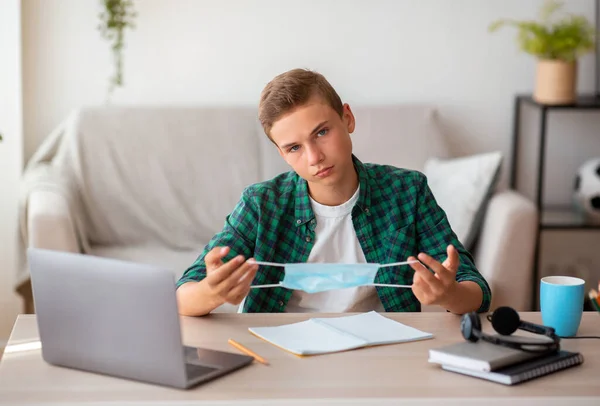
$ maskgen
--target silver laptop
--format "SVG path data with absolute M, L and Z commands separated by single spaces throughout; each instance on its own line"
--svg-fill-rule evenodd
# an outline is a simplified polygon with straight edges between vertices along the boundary
M 216 378 L 250 364 L 254 358 L 245 355 L 183 346 L 176 300 L 174 275 L 169 271 L 157 267 L 86 255 L 30 248 L 27 253 L 29 262 L 35 307 L 44 360 L 50 364 L 179 388 L 187 388 Z

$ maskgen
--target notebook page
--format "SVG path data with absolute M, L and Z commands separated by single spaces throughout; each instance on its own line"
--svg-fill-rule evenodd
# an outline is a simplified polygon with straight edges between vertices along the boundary
M 322 323 L 327 324 L 339 330 L 349 333 L 350 337 L 362 338 L 371 345 L 397 343 L 426 339 L 434 337 L 431 333 L 424 332 L 390 319 L 374 311 L 357 315 L 334 318 L 323 318 L 317 319 Z
M 362 347 L 369 343 L 361 339 L 340 333 L 334 329 L 320 324 L 311 320 L 306 321 L 273 327 L 252 327 L 248 330 L 255 335 L 281 348 L 297 355 L 310 355 L 341 351 Z

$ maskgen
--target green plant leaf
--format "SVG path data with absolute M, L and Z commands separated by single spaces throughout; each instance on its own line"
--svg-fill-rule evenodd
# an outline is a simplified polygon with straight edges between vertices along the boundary
M 509 22 L 508 20 L 498 20 L 494 22 L 493 22 L 489 25 L 488 30 L 490 32 L 494 32 L 506 25 L 510 23 Z
M 558 11 L 562 8 L 563 4 L 562 2 L 551 0 L 549 0 L 545 2 L 540 11 L 540 19 L 545 23 L 549 22 L 553 14 Z
M 566 13 L 560 18 L 555 20 L 551 19 L 563 6 L 562 2 L 547 0 L 542 7 L 540 14 L 541 21 L 518 21 L 505 19 L 497 20 L 489 25 L 488 31 L 494 32 L 504 26 L 511 26 L 517 29 L 517 43 L 521 50 L 538 58 L 563 60 L 570 62 L 585 54 L 594 50 L 595 42 L 595 28 L 586 17 Z
M 101 0 L 103 8 L 99 15 L 100 22 L 98 29 L 102 37 L 110 42 L 113 56 L 115 72 L 109 79 L 109 95 L 115 88 L 123 85 L 123 62 L 122 51 L 124 47 L 124 32 L 127 27 L 132 29 L 135 27 L 133 22 L 137 14 L 134 9 L 134 5 L 132 0 Z

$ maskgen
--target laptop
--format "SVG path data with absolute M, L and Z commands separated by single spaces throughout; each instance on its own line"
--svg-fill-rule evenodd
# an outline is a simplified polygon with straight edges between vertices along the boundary
M 172 272 L 158 267 L 87 255 L 57 251 L 29 248 L 27 252 L 43 358 L 49 364 L 172 387 L 185 389 L 221 376 L 250 364 L 254 359 L 247 355 L 183 346 L 175 292 L 175 277 Z

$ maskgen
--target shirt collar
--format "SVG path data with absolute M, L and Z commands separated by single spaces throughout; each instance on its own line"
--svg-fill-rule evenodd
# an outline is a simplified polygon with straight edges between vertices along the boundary
M 297 175 L 295 198 L 295 222 L 297 226 L 304 224 L 310 221 L 315 217 L 311 207 L 308 190 L 308 185 L 306 180 Z M 370 214 L 369 209 L 371 201 L 371 197 L 369 183 L 369 176 L 367 170 L 362 162 L 353 154 L 352 156 L 354 167 L 358 174 L 359 183 L 360 187 L 359 196 L 356 204 L 362 211 L 368 215 Z

